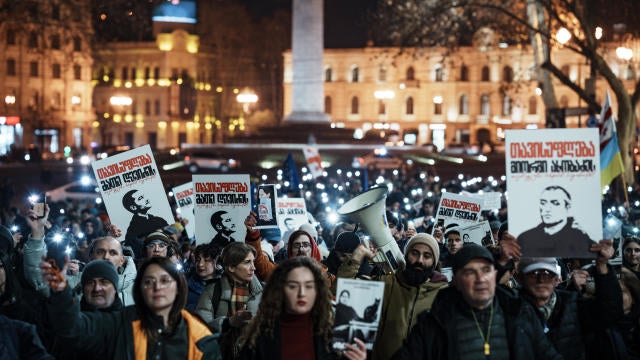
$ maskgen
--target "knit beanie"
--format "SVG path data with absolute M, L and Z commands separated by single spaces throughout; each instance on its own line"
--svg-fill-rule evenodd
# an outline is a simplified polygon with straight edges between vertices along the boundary
M 406 256 L 411 249 L 417 244 L 424 244 L 428 246 L 432 251 L 434 258 L 434 267 L 436 266 L 439 260 L 440 252 L 439 245 L 433 236 L 425 233 L 418 233 L 410 238 L 405 248 L 404 254 L 406 258 Z
M 106 260 L 93 260 L 86 265 L 82 273 L 81 279 L 81 283 L 83 287 L 87 284 L 86 283 L 96 278 L 103 278 L 109 281 L 117 288 L 118 282 L 118 276 L 117 271 L 115 267 L 110 261 Z

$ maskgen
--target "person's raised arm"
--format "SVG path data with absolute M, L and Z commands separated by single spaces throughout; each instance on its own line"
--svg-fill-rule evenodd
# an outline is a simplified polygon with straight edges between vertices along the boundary
M 32 287 L 43 295 L 48 296 L 49 289 L 42 277 L 40 269 L 40 264 L 43 258 L 47 253 L 47 247 L 44 240 L 45 234 L 45 227 L 50 211 L 48 204 L 45 204 L 45 212 L 44 217 L 38 217 L 36 213 L 32 210 L 27 211 L 26 222 L 30 229 L 30 234 L 24 245 L 23 259 L 24 263 L 23 270 L 25 278 Z
M 247 217 L 244 222 L 247 230 L 245 239 L 245 243 L 254 247 L 256 251 L 256 257 L 254 261 L 255 271 L 256 275 L 261 281 L 266 282 L 275 268 L 276 267 L 261 250 L 261 244 L 262 238 L 260 235 L 260 231 L 254 228 L 257 224 L 256 214 L 252 211 Z
M 361 243 L 354 251 L 349 259 L 342 263 L 338 269 L 337 274 L 339 278 L 355 278 L 357 274 L 363 259 L 365 258 L 372 259 L 376 256 L 376 248 L 370 248 L 368 244 Z

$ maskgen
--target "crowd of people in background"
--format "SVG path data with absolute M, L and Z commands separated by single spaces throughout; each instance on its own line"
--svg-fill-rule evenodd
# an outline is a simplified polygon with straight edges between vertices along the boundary
M 256 215 L 234 220 L 236 226 L 246 226 L 247 238 L 198 244 L 185 233 L 185 222 L 177 213 L 175 223 L 158 225 L 132 242 L 120 242 L 123 230 L 111 225 L 105 208 L 89 202 L 64 202 L 48 204 L 44 218 L 14 200 L 8 179 L 3 182 L 0 236 L 0 337 L 7 340 L 1 359 L 52 359 L 199 358 L 365 359 L 468 359 L 491 358 L 534 359 L 640 359 L 640 237 L 636 237 L 640 189 L 628 189 L 630 207 L 605 193 L 602 210 L 619 218 L 623 223 L 621 238 L 602 240 L 591 247 L 596 261 L 548 258 L 521 258 L 520 245 L 508 230 L 506 200 L 500 208 L 482 212 L 482 219 L 489 221 L 495 244 L 461 237 L 460 231 L 437 226 L 434 221 L 441 193 L 506 192 L 504 178 L 463 178 L 441 183 L 437 176 L 417 172 L 410 175 L 394 169 L 367 180 L 360 173 L 343 171 L 315 180 L 305 180 L 298 189 L 278 176 L 278 188 L 282 195 L 305 198 L 311 222 L 286 232 L 255 230 Z M 357 338 L 340 353 L 331 349 L 337 278 L 354 278 L 382 281 L 385 285 L 380 323 L 372 350 Z M 373 262 L 377 252 L 358 225 L 335 215 L 336 207 L 375 184 L 389 188 L 386 205 L 389 230 L 404 256 L 405 264 L 391 274 Z M 449 278 L 443 271 L 451 268 Z

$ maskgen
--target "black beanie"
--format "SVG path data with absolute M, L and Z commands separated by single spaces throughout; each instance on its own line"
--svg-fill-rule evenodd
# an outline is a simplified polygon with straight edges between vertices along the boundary
M 346 231 L 339 234 L 334 245 L 334 249 L 343 253 L 352 253 L 361 243 L 360 239 L 356 233 L 350 231 Z
M 111 282 L 117 289 L 118 281 L 118 276 L 117 271 L 115 267 L 110 261 L 104 260 L 93 260 L 86 265 L 82 273 L 81 279 L 81 283 L 83 288 L 87 282 L 96 278 L 103 278 Z
M 493 257 L 489 250 L 484 247 L 479 245 L 475 243 L 468 243 L 463 246 L 460 250 L 453 255 L 452 260 L 452 270 L 454 274 L 458 270 L 463 268 L 469 262 L 474 259 L 484 259 L 494 264 L 495 262 Z

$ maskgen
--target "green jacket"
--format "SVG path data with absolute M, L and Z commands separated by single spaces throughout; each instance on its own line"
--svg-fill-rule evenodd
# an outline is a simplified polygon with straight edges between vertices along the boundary
M 425 282 L 418 287 L 407 285 L 402 276 L 402 271 L 398 270 L 395 274 L 382 275 L 379 280 L 385 283 L 384 297 L 381 316 L 377 335 L 372 354 L 372 359 L 390 359 L 395 352 L 400 349 L 404 340 L 408 335 L 411 329 L 416 323 L 419 314 L 431 307 L 436 295 L 440 289 L 447 287 L 447 278 L 438 272 L 434 272 L 429 281 Z M 345 278 L 355 278 L 360 265 L 350 259 L 342 264 L 338 270 L 338 277 Z

